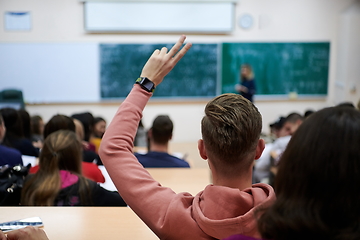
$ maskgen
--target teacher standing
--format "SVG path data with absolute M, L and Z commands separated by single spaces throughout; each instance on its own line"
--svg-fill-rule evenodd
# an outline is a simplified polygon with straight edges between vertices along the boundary
M 241 66 L 240 83 L 241 84 L 237 84 L 236 87 L 236 91 L 244 97 L 250 101 L 253 102 L 253 95 L 254 95 L 256 91 L 254 75 L 252 68 L 249 64 L 244 64 Z

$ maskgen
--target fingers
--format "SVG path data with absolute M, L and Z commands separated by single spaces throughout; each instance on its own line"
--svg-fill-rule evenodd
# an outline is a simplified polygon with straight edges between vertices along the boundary
M 154 51 L 150 57 L 153 57 L 159 55 L 160 51 L 161 50 L 158 49 L 154 50 Z
M 175 64 L 182 58 L 191 47 L 192 45 L 191 43 L 187 43 L 174 57 L 173 60 Z
M 7 240 L 7 238 L 4 233 L 0 230 L 0 240 Z
M 161 51 L 160 51 L 159 55 L 162 55 L 163 56 L 167 54 L 168 49 L 166 47 L 162 47 Z
M 175 55 L 179 50 L 183 44 L 186 38 L 186 36 L 184 35 L 182 35 L 174 46 L 170 49 L 169 54 L 172 57 L 176 56 Z
M 48 240 L 48 239 L 45 233 L 42 229 L 30 226 L 26 226 L 28 227 L 12 231 L 8 233 L 7 234 L 7 239 L 10 240 Z

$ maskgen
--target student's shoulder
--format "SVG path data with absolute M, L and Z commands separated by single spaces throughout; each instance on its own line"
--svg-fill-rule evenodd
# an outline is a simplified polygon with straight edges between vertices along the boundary
M 14 148 L 12 148 L 2 145 L 0 145 L 0 152 L 3 157 L 4 154 L 8 154 L 14 156 L 20 156 L 21 158 L 21 152 L 18 150 Z
M 6 146 L 0 145 L 0 165 L 5 165 L 7 164 L 12 165 L 23 164 L 21 152 L 16 149 L 11 148 Z

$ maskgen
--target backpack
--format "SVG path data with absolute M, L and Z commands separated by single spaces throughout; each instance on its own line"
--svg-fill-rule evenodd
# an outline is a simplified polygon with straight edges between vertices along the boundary
M 31 166 L 30 164 L 27 166 L 17 165 L 13 167 L 7 165 L 0 167 L 0 206 L 20 206 L 21 193 L 22 189 L 25 179 L 29 172 Z

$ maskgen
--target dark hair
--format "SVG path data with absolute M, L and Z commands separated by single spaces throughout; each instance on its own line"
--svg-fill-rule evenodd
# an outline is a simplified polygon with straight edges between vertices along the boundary
M 28 139 L 32 138 L 31 137 L 31 131 L 30 116 L 28 112 L 24 109 L 19 109 L 18 112 L 21 119 L 22 126 L 23 132 L 23 136 Z
M 44 139 L 46 139 L 48 135 L 49 135 L 54 132 L 60 130 L 69 130 L 75 132 L 75 125 L 72 119 L 72 118 L 69 117 L 65 115 L 58 114 L 54 116 L 53 116 L 47 123 L 44 128 Z
M 12 144 L 13 140 L 20 139 L 24 137 L 21 119 L 17 110 L 12 108 L 3 108 L 1 109 L 0 110 L 0 114 L 2 115 L 5 127 L 6 127 L 6 131 L 5 136 L 3 140 L 3 144 L 10 147 L 14 147 Z
M 285 122 L 286 118 L 281 116 L 277 119 L 277 120 L 269 125 L 271 129 L 272 128 L 278 130 L 280 130 L 283 126 Z
M 304 114 L 304 118 L 307 118 L 316 111 L 313 110 L 306 110 Z
M 170 116 L 164 115 L 158 115 L 154 120 L 151 128 L 152 132 L 152 137 L 154 142 L 160 144 L 165 144 L 171 139 L 173 130 L 173 123 L 169 117 Z
M 303 121 L 304 119 L 304 118 L 301 114 L 294 112 L 292 113 L 290 113 L 286 118 L 285 122 L 289 122 L 294 123 L 298 121 L 299 120 Z
M 355 105 L 351 102 L 341 102 L 343 103 L 339 103 L 339 104 L 335 106 L 340 107 L 347 107 L 354 108 L 355 110 Z
M 74 114 L 70 117 L 77 119 L 83 124 L 84 130 L 84 140 L 88 142 L 92 133 L 94 124 L 94 119 L 93 115 L 89 112 L 83 112 L 85 113 L 80 113 Z
M 293 136 L 281 158 L 275 182 L 275 188 L 277 199 L 274 205 L 267 209 L 259 220 L 259 230 L 263 238 L 275 240 L 290 239 L 332 239 L 337 240 L 344 239 L 351 240 L 360 239 L 360 195 L 358 191 L 360 184 L 360 112 L 348 107 L 331 107 L 319 111 L 311 115 L 299 128 Z
M 42 120 L 41 116 L 37 115 L 33 115 L 35 116 L 31 116 L 30 120 L 31 126 L 31 133 L 34 134 L 35 134 L 39 135 L 44 134 L 40 132 L 40 123 Z
M 106 122 L 104 118 L 100 117 L 95 117 L 93 122 L 94 124 L 94 125 L 98 123 L 99 122 L 103 122 L 101 121 Z
M 202 136 L 207 152 L 208 156 L 212 158 L 214 166 L 223 174 L 230 175 L 238 174 L 252 164 L 254 159 L 248 155 L 256 149 L 262 128 L 262 118 L 257 108 L 249 101 L 240 95 L 227 93 L 229 94 L 223 94 L 215 98 L 208 103 L 205 108 L 205 115 L 202 120 L 201 125 Z

